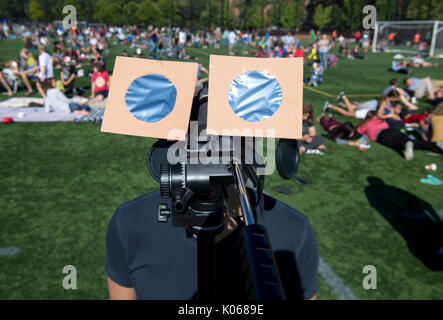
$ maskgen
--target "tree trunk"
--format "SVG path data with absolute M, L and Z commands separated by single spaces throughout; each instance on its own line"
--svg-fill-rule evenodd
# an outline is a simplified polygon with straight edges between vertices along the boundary
M 426 20 L 430 20 L 430 15 L 432 8 L 432 0 L 428 0 L 428 7 Z
M 220 26 L 222 30 L 223 28 L 223 14 L 224 0 L 220 0 Z

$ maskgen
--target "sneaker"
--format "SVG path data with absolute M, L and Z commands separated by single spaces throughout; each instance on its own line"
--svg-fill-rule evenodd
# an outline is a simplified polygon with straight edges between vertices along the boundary
M 342 100 L 345 95 L 345 92 L 339 92 L 341 93 L 337 96 L 337 100 L 340 101 Z
M 330 105 L 329 101 L 327 101 L 324 103 L 323 112 L 329 112 L 330 108 L 329 110 L 329 105 Z
M 408 141 L 406 144 L 406 148 L 405 153 L 404 155 L 406 160 L 412 160 L 414 156 L 413 149 L 413 143 L 412 141 Z
M 309 149 L 305 152 L 308 154 L 313 154 L 324 155 L 324 152 L 321 151 L 317 149 Z

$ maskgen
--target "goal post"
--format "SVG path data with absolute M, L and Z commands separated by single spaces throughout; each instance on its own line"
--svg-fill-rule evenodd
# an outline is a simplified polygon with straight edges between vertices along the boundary
M 388 52 L 421 53 L 433 57 L 437 55 L 443 55 L 443 20 L 413 20 L 411 21 L 377 21 L 375 27 L 373 39 L 372 50 L 374 52 L 384 51 Z

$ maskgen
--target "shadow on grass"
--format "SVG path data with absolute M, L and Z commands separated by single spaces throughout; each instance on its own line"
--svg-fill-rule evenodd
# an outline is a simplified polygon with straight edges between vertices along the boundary
M 374 177 L 368 177 L 369 186 L 365 187 L 365 193 L 371 206 L 377 210 L 401 235 L 405 240 L 412 254 L 422 261 L 425 266 L 434 271 L 443 270 L 443 223 L 438 214 L 428 203 L 408 192 L 392 186 L 386 185 L 381 179 Z

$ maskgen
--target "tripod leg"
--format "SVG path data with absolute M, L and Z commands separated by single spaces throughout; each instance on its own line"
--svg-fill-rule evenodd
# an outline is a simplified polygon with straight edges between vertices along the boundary
M 208 234 L 203 232 L 197 235 L 197 244 L 198 286 L 198 292 L 197 299 L 203 301 L 215 301 L 215 238 L 214 234 Z

